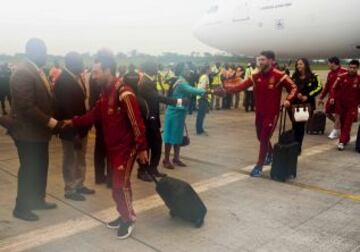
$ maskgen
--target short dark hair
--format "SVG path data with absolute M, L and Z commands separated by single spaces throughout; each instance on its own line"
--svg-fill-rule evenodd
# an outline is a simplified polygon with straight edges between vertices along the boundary
M 181 62 L 177 64 L 176 64 L 175 68 L 175 72 L 174 70 L 176 76 L 178 77 L 182 75 L 183 75 L 185 68 L 185 63 Z
M 150 61 L 145 61 L 147 62 L 142 63 L 140 67 L 143 72 L 150 75 L 155 75 L 157 73 L 158 69 L 158 65 L 154 62 Z
M 116 69 L 117 67 L 114 55 L 110 50 L 104 49 L 102 49 L 98 51 L 95 58 L 95 63 L 100 63 L 102 67 L 102 69 L 110 69 L 111 73 L 114 75 L 116 75 Z
M 329 63 L 337 65 L 340 65 L 340 59 L 338 57 L 334 56 L 332 58 L 331 56 L 328 60 Z
M 42 40 L 38 38 L 32 38 L 26 42 L 25 49 L 25 53 L 28 55 L 32 55 L 38 53 L 38 51 L 46 51 L 46 46 L 43 40 Z
M 83 67 L 83 60 L 80 54 L 76 52 L 70 52 L 66 54 L 65 59 L 65 66 L 70 70 L 76 69 L 80 67 Z
M 274 52 L 269 50 L 265 50 L 267 51 L 263 51 L 259 54 L 262 56 L 264 56 L 269 59 L 274 60 L 276 59 L 276 56 Z
M 356 65 L 358 68 L 360 65 L 360 64 L 359 60 L 354 59 L 350 61 L 349 64 L 350 65 Z

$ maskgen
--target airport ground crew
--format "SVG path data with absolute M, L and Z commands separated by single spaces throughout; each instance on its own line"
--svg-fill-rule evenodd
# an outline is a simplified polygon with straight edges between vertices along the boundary
M 208 94 L 204 94 L 203 96 L 198 96 L 198 111 L 196 121 L 196 131 L 197 135 L 207 135 L 207 133 L 204 129 L 204 121 L 206 114 L 208 110 L 209 104 L 210 103 Z M 207 66 L 202 69 L 200 78 L 199 79 L 198 88 L 201 88 L 207 91 L 209 90 L 209 76 L 210 70 L 208 66 Z
M 334 128 L 330 134 L 329 137 L 331 139 L 335 139 L 339 137 L 340 133 L 340 122 L 339 118 L 336 114 L 335 107 L 336 107 L 336 97 L 331 96 L 332 92 L 331 91 L 336 80 L 339 75 L 347 72 L 347 70 L 340 65 L 340 60 L 336 57 L 331 57 L 328 61 L 330 72 L 328 73 L 327 80 L 324 87 L 322 92 L 319 98 L 319 104 L 324 104 L 323 100 L 327 96 L 328 96 L 327 103 L 326 101 L 325 108 L 325 112 L 330 120 L 334 122 Z M 335 103 L 331 105 L 330 101 L 333 97 L 335 101 Z
M 254 108 L 255 104 L 253 88 L 252 86 L 245 90 L 244 100 L 243 104 L 246 112 L 252 111 L 256 110 Z M 243 79 L 246 79 L 250 77 L 253 71 L 255 71 L 256 67 L 256 63 L 249 63 L 245 71 L 245 78 Z
M 135 95 L 132 89 L 128 86 L 121 83 L 115 76 L 116 63 L 112 55 L 108 51 L 99 52 L 93 68 L 93 77 L 99 84 L 103 86 L 102 96 L 97 102 L 94 108 L 86 114 L 82 116 L 74 118 L 70 121 L 65 122 L 65 126 L 86 127 L 90 126 L 99 121 L 103 127 L 104 138 L 108 156 L 111 163 L 113 180 L 112 189 L 113 198 L 120 216 L 114 221 L 109 223 L 107 227 L 114 228 L 118 228 L 118 239 L 128 238 L 133 230 L 136 217 L 132 205 L 132 193 L 130 179 L 133 166 L 136 158 L 142 163 L 148 163 L 145 129 L 140 109 Z
M 359 64 L 359 60 L 352 60 L 349 64 L 347 73 L 339 75 L 332 89 L 332 97 L 336 97 L 336 101 L 334 98 L 331 98 L 330 103 L 332 104 L 336 103 L 336 113 L 340 116 L 341 129 L 341 133 L 338 145 L 338 149 L 341 151 L 350 140 L 350 134 L 353 121 L 354 123 L 357 119 L 358 113 L 358 107 L 360 103 L 360 75 L 358 74 Z
M 284 107 L 290 107 L 291 101 L 293 101 L 297 92 L 297 88 L 294 82 L 284 73 L 272 67 L 275 60 L 275 54 L 270 51 L 263 51 L 257 59 L 260 71 L 253 73 L 249 78 L 242 82 L 234 81 L 225 82 L 224 85 L 226 91 L 232 93 L 243 91 L 252 86 L 254 87 L 255 100 L 256 104 L 256 126 L 257 136 L 260 142 L 260 149 L 257 163 L 252 171 L 251 170 L 250 176 L 257 177 L 261 176 L 263 165 L 271 164 L 272 158 L 272 147 L 270 141 L 270 139 L 276 126 L 280 109 L 280 103 L 282 95 L 282 89 L 286 88 L 288 95 L 284 103 Z
M 222 84 L 221 75 L 223 71 L 223 70 L 220 63 L 216 63 L 211 69 L 211 79 L 212 79 L 210 87 L 214 89 L 221 87 L 222 87 Z M 220 109 L 220 105 L 222 98 L 218 96 L 213 96 L 212 94 L 210 107 L 213 108 L 215 101 L 215 109 L 218 110 Z

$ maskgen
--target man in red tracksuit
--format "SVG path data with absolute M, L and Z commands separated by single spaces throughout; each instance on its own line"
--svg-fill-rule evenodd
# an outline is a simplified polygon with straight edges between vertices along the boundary
M 338 76 L 342 74 L 347 72 L 347 70 L 341 66 L 339 57 L 332 57 L 328 59 L 328 63 L 330 70 L 329 74 L 328 72 L 327 80 L 324 87 L 322 92 L 319 98 L 319 105 L 325 104 L 324 103 L 324 99 L 328 94 L 328 98 L 325 107 L 325 112 L 327 116 L 330 120 L 334 122 L 334 128 L 329 135 L 330 140 L 331 139 L 335 139 L 339 137 L 340 133 L 340 120 L 338 115 L 337 115 L 335 110 L 336 104 L 331 104 L 330 101 L 333 98 L 334 98 L 336 102 L 336 97 L 332 96 L 332 92 L 331 91 Z
M 106 149 L 112 168 L 112 192 L 120 217 L 107 224 L 109 228 L 118 229 L 117 235 L 119 239 L 124 239 L 130 236 L 134 227 L 135 215 L 132 205 L 132 194 L 130 178 L 135 159 L 138 158 L 141 163 L 148 163 L 147 150 L 147 146 L 145 134 L 145 127 L 142 119 L 141 112 L 134 93 L 130 87 L 121 83 L 119 79 L 115 77 L 116 65 L 114 58 L 111 52 L 103 50 L 98 53 L 93 67 L 92 76 L 96 81 L 103 88 L 101 96 L 92 110 L 84 115 L 65 122 L 65 126 L 85 127 L 90 126 L 97 122 L 102 125 Z
M 250 176 L 257 177 L 261 176 L 263 165 L 269 165 L 272 160 L 272 146 L 270 142 L 270 139 L 276 126 L 280 109 L 280 103 L 282 95 L 282 89 L 285 88 L 289 94 L 284 102 L 284 106 L 288 108 L 289 107 L 297 92 L 297 88 L 294 82 L 284 73 L 274 68 L 275 58 L 275 54 L 270 51 L 263 51 L 257 59 L 259 71 L 252 74 L 249 78 L 242 82 L 238 83 L 225 83 L 225 90 L 232 93 L 238 92 L 245 90 L 251 86 L 254 86 L 254 91 L 256 106 L 256 124 L 257 136 L 260 142 L 260 149 L 257 163 L 252 171 L 251 170 Z
M 336 107 L 336 113 L 340 116 L 341 129 L 341 133 L 338 145 L 338 149 L 342 151 L 347 143 L 350 141 L 350 134 L 353 121 L 354 123 L 357 119 L 358 109 L 360 102 L 360 77 L 358 73 L 359 67 L 359 60 L 352 60 L 349 64 L 347 72 L 343 74 L 339 75 L 332 89 L 332 96 L 337 98 L 336 99 L 332 98 L 330 101 L 331 105 L 335 103 Z

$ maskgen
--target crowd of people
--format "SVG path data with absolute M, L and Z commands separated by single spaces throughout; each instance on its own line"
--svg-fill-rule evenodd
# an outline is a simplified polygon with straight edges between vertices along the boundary
M 325 111 L 334 124 L 334 128 L 329 137 L 333 139 L 339 137 L 338 149 L 343 150 L 350 139 L 351 125 L 357 118 L 360 95 L 359 61 L 351 60 L 345 70 L 337 57 L 330 57 L 329 62 L 330 71 L 324 88 L 318 75 L 312 71 L 308 60 L 304 58 L 296 59 L 294 72 L 291 77 L 277 67 L 275 55 L 272 51 L 262 51 L 254 62 L 250 62 L 245 68 L 240 65 L 219 64 L 197 67 L 191 63 L 180 63 L 166 68 L 153 62 L 146 62 L 137 67 L 132 65 L 126 68 L 118 67 L 111 51 L 104 49 L 97 52 L 90 72 L 86 69 L 81 55 L 76 52 L 66 53 L 64 67 L 56 62 L 48 73 L 44 73 L 47 57 L 47 47 L 41 39 L 32 39 L 27 42 L 25 52 L 26 58 L 13 69 L 12 73 L 5 64 L 0 70 L 1 98 L 8 97 L 11 102 L 11 112 L 8 116 L 4 108 L 0 123 L 7 128 L 15 143 L 20 161 L 17 196 L 13 216 L 28 221 L 35 221 L 40 218 L 31 210 L 40 209 L 53 209 L 58 206 L 45 200 L 49 159 L 49 141 L 54 134 L 60 138 L 63 152 L 62 172 L 65 186 L 64 197 L 69 200 L 84 201 L 87 195 L 94 195 L 95 191 L 85 185 L 86 164 L 85 159 L 89 131 L 94 125 L 96 134 L 94 156 L 95 184 L 105 184 L 110 188 L 119 214 L 118 218 L 106 225 L 110 228 L 117 229 L 118 238 L 123 239 L 130 236 L 137 218 L 132 205 L 132 192 L 130 178 L 134 163 L 138 163 L 138 179 L 145 181 L 152 181 L 150 174 L 157 177 L 167 176 L 159 170 L 163 142 L 165 146 L 165 154 L 162 163 L 164 168 L 169 169 L 186 166 L 180 155 L 181 147 L 189 144 L 186 121 L 187 115 L 197 110 L 196 134 L 207 136 L 204 124 L 206 114 L 212 110 L 240 108 L 240 92 L 244 91 L 243 105 L 246 112 L 254 111 L 256 131 L 260 146 L 258 161 L 249 175 L 256 177 L 261 177 L 263 166 L 271 164 L 273 156 L 271 137 L 277 124 L 280 108 L 286 107 L 292 121 L 295 138 L 299 145 L 299 155 L 301 154 L 306 122 L 294 120 L 293 108 L 301 106 L 308 108 L 311 116 L 317 105 L 316 98 L 320 94 L 319 105 L 327 98 Z M 161 125 L 160 114 L 165 109 L 163 126 Z M 289 94 L 282 100 L 284 88 Z M 173 148 L 174 154 L 171 160 L 170 153 Z

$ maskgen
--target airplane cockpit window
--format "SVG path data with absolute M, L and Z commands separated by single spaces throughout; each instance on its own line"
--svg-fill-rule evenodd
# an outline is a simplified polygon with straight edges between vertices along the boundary
M 219 8 L 216 4 L 215 6 L 210 7 L 210 9 L 206 12 L 209 14 L 213 14 L 217 12 Z

